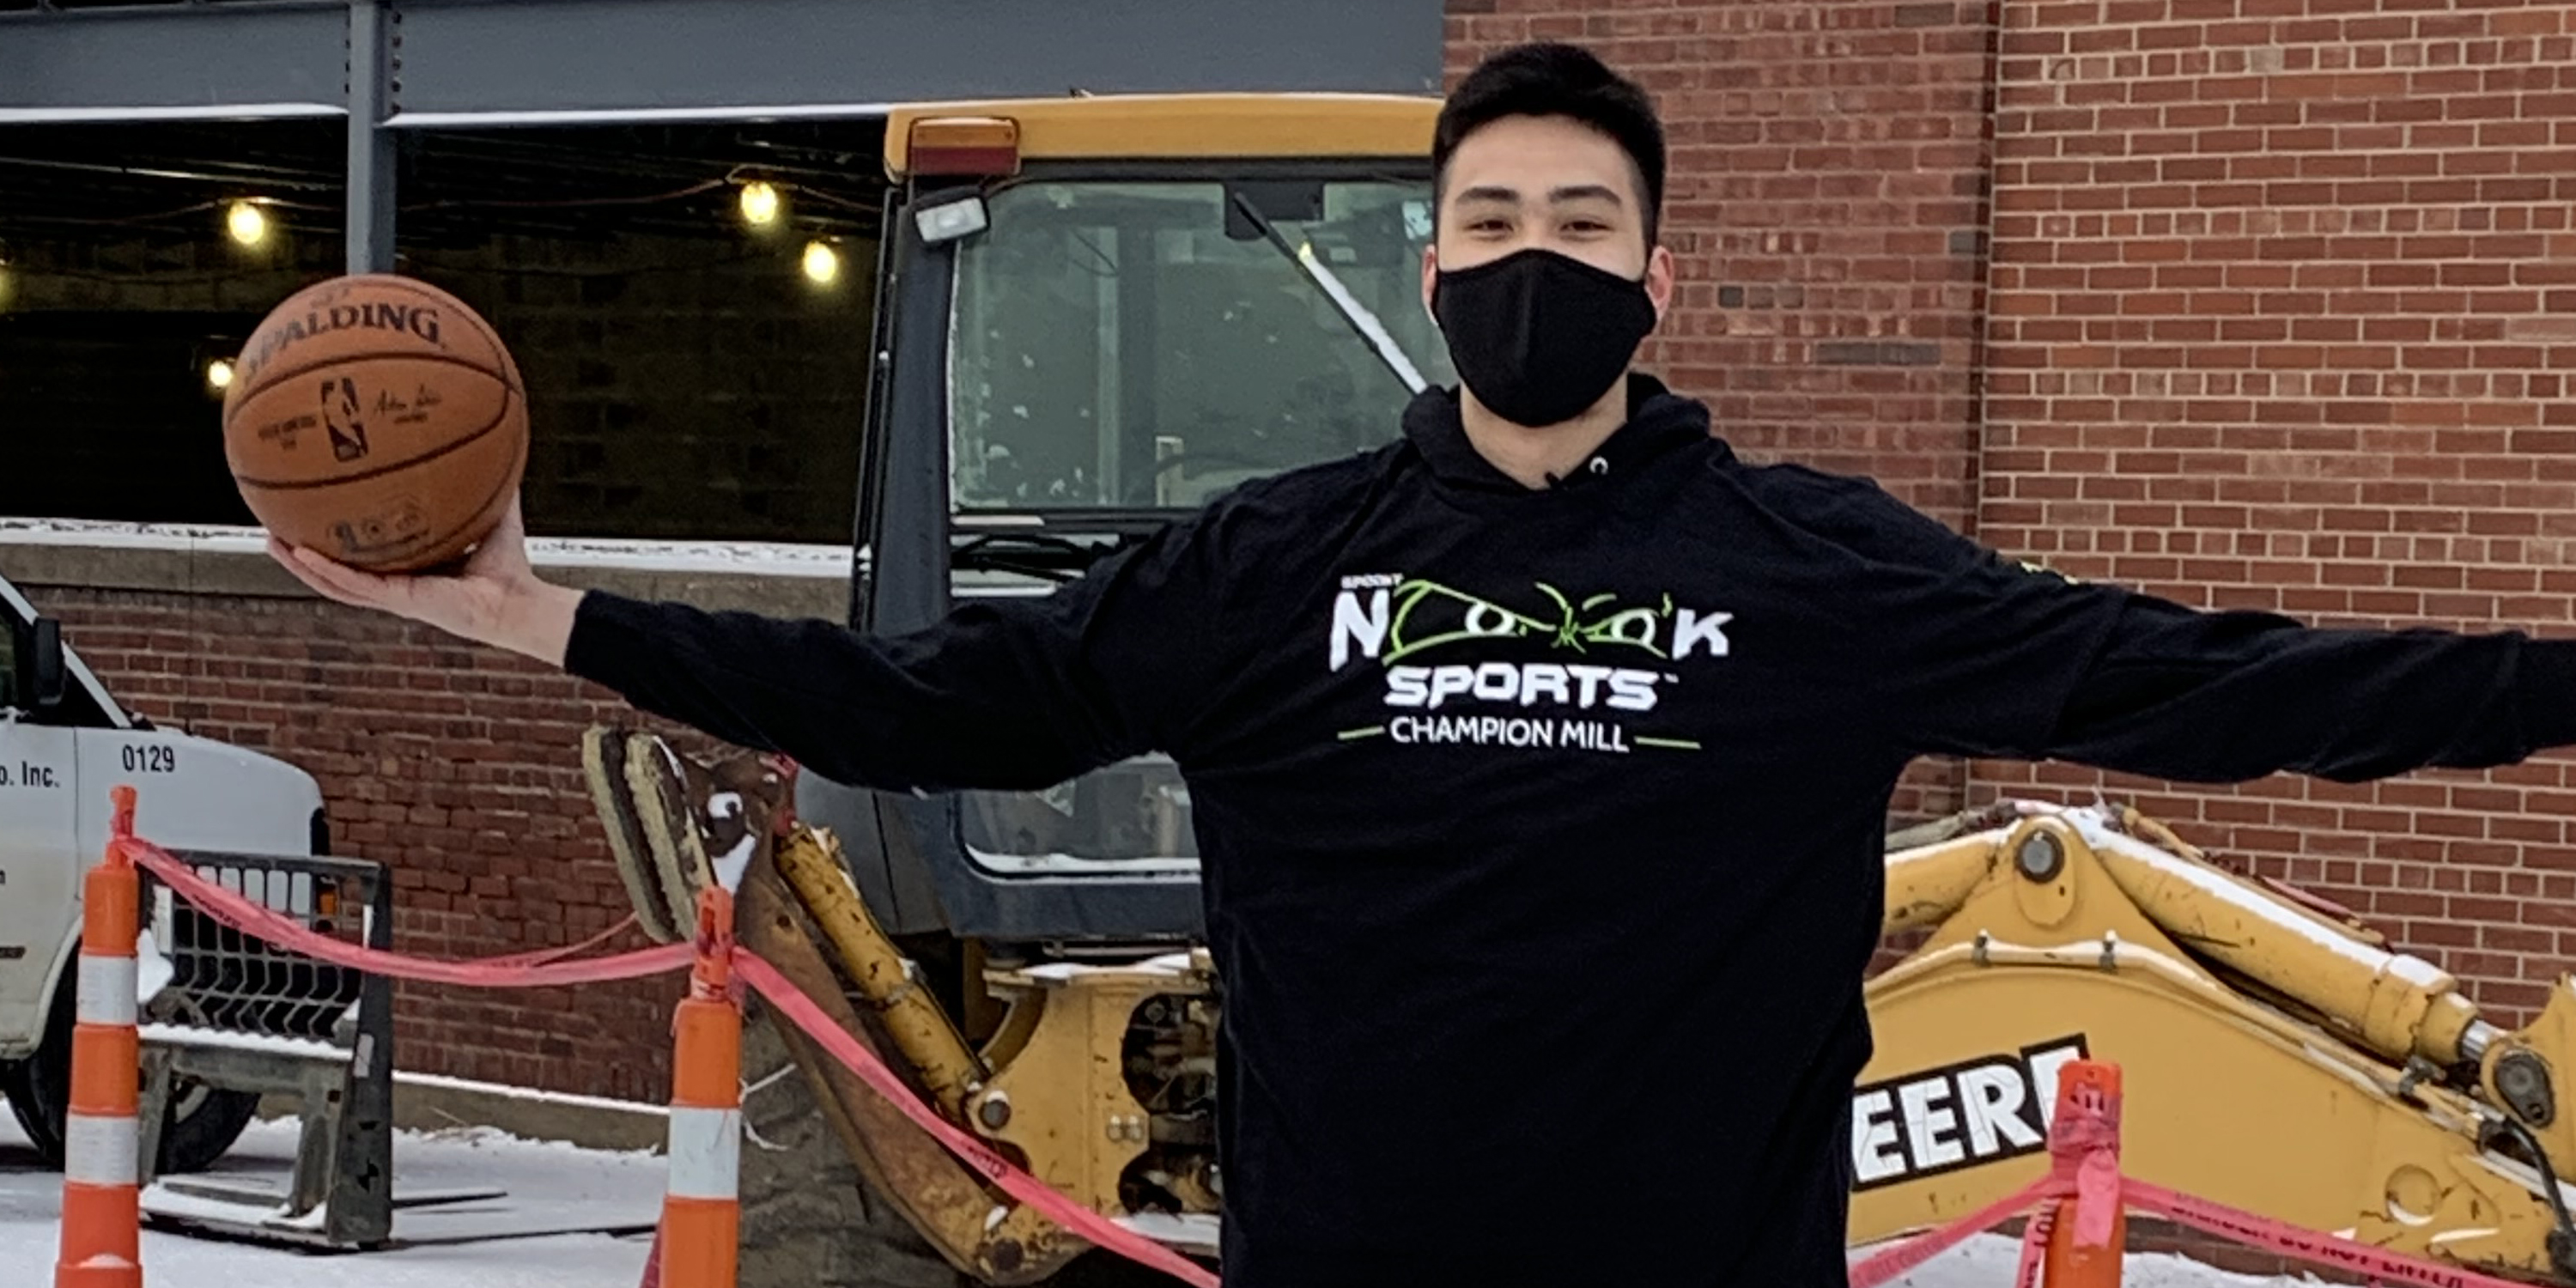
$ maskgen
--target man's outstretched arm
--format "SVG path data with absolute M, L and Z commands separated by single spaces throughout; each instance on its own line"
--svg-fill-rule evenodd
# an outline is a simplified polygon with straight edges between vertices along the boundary
M 2129 596 L 2116 612 L 2106 641 L 2073 686 L 2062 714 L 2038 752 L 2045 757 L 2180 781 L 2236 782 L 2287 770 L 2341 782 L 2368 781 L 2423 768 L 2485 768 L 2517 762 L 2541 750 L 2576 743 L 2576 642 L 2531 639 L 2516 633 L 2469 635 L 2426 629 L 2395 631 L 2314 629 L 2266 612 L 2198 612 L 2146 596 Z
M 931 628 L 901 636 L 871 637 L 829 623 L 712 612 L 551 585 L 535 575 L 515 510 L 456 577 L 377 577 L 273 544 L 271 553 L 316 591 L 339 602 L 386 611 L 554 665 L 619 692 L 636 706 L 745 747 L 781 752 L 835 781 L 889 789 L 1039 788 L 1167 742 L 1199 668 L 1194 650 L 1164 657 L 1165 620 L 1207 620 L 1203 552 L 1191 547 L 1186 528 L 1170 530 L 1049 597 L 965 606 Z
M 2268 611 L 2203 611 L 2113 586 L 2085 584 L 2010 563 L 1890 500 L 1875 500 L 1867 576 L 1891 652 L 1882 658 L 1892 730 L 1904 752 L 2058 760 L 2179 781 L 2238 782 L 2287 771 L 2351 783 L 2427 768 L 2483 768 L 2516 762 L 2542 750 L 2576 744 L 2576 641 L 2432 630 L 2319 629 Z

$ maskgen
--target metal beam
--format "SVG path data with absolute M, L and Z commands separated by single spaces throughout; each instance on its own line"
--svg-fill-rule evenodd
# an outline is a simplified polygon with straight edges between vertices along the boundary
M 400 37 L 399 73 L 387 85 L 391 124 L 425 125 L 628 119 L 712 119 L 876 114 L 893 102 L 998 96 L 1189 90 L 1438 92 L 1442 57 L 1442 0 L 722 0 L 362 0 Z M 0 14 L 0 122 L 333 114 L 346 110 L 344 52 L 356 0 L 274 0 L 270 2 L 102 7 Z
M 348 137 L 346 185 L 345 271 L 352 274 L 392 272 L 395 266 L 396 164 L 392 133 L 382 124 L 389 114 L 395 68 L 394 31 L 398 21 L 386 0 L 348 0 L 346 45 Z
M 1442 0 L 761 0 L 506 0 L 410 0 L 402 5 L 402 73 L 394 123 L 410 125 L 775 115 L 869 114 L 895 102 L 1012 95 L 1207 90 L 1437 93 L 1441 83 Z
M 343 111 L 342 52 L 347 23 L 345 2 L 170 7 L 104 8 L 0 14 L 0 122 L 331 115 Z

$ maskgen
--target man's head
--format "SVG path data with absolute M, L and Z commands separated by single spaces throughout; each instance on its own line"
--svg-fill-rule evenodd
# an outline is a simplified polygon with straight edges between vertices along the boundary
M 1435 239 L 1424 255 L 1422 289 L 1472 395 L 1505 419 L 1531 428 L 1563 423 L 1615 396 L 1618 377 L 1671 301 L 1673 256 L 1656 242 L 1666 173 L 1662 127 L 1645 92 L 1576 46 L 1542 43 L 1501 50 L 1470 73 L 1447 99 L 1435 128 Z
M 1645 275 L 1658 235 L 1666 172 L 1664 133 L 1651 101 L 1639 86 L 1613 72 L 1590 52 L 1567 44 L 1539 43 L 1505 49 L 1484 60 L 1447 98 L 1434 129 L 1433 158 L 1439 215 L 1434 251 L 1441 265 L 1464 269 L 1534 245 L 1546 247 L 1633 279 Z

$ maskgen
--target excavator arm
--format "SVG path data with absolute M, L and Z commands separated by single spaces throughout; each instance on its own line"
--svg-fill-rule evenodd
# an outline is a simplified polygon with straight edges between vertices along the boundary
M 2120 1063 L 2127 1091 L 2124 1165 L 2140 1179 L 2392 1249 L 2543 1282 L 2576 1282 L 2576 1260 L 2560 1184 L 2576 1161 L 2576 1125 L 2553 1113 L 2576 1035 L 2576 1005 L 2564 980 L 2535 1024 L 2509 1033 L 2483 1020 L 2452 976 L 2295 895 L 2234 876 L 2134 811 L 2025 806 L 2004 826 L 1895 852 L 1888 857 L 1888 928 L 1933 928 L 1921 946 L 1867 985 L 1877 1053 L 1853 1099 L 1854 1242 L 1867 1242 L 1936 1223 L 2010 1193 L 2039 1174 L 2057 1063 L 2081 1055 Z

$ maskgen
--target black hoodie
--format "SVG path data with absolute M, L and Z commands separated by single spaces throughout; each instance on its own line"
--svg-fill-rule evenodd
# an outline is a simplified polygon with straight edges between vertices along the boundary
M 1862 481 L 1742 461 L 1712 435 L 1704 408 L 1637 377 L 1629 422 L 1568 478 L 1524 489 L 1471 449 L 1453 393 L 1428 392 L 1407 409 L 1402 443 L 1246 486 L 1047 599 L 967 604 L 938 626 L 900 638 L 588 595 L 566 664 L 644 707 L 850 783 L 889 789 L 1040 788 L 1150 748 L 1174 755 L 1194 793 L 1210 938 L 1225 990 L 1221 1141 L 1229 1288 L 1448 1284 L 1841 1285 L 1854 1078 L 1871 1051 L 1860 980 L 1880 933 L 1884 815 L 1901 769 L 1919 754 L 2062 759 L 2173 779 L 2231 782 L 2286 769 L 2351 781 L 2427 766 L 2495 766 L 2576 739 L 2576 646 L 2520 637 L 2312 630 L 2267 613 L 2208 613 L 2006 562 Z

